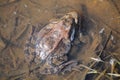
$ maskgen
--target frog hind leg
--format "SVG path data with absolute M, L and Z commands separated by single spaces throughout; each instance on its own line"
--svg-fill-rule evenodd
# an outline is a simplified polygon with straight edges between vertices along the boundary
M 63 64 L 62 63 L 60 67 L 59 65 L 59 70 L 61 67 L 61 73 L 64 74 L 64 73 L 69 71 L 70 72 L 73 70 L 80 71 L 78 67 L 78 61 L 76 60 L 73 60 L 69 61 Z

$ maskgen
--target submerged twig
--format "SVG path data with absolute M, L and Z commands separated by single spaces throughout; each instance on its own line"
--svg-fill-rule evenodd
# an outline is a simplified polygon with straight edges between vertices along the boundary
M 24 76 L 22 75 L 25 75 L 25 72 L 23 72 L 23 73 L 12 76 L 11 76 L 7 79 L 12 80 L 16 80 Z
M 99 58 L 97 58 L 91 57 L 91 59 L 97 62 L 105 62 Z
M 2 52 L 7 48 L 9 47 L 7 46 L 13 46 L 20 47 L 20 45 L 16 44 L 15 43 L 11 41 L 11 38 L 9 39 L 4 38 L 0 33 L 0 37 L 3 42 L 5 45 L 5 46 L 0 52 L 0 53 Z
M 101 55 L 105 49 L 111 37 L 112 31 L 110 31 L 110 33 L 102 49 L 99 54 L 100 57 Z
M 117 10 L 120 15 L 120 12 L 119 5 L 116 4 L 115 0 L 111 0 L 112 3 L 116 9 L 116 12 Z
M 108 73 L 106 74 L 111 75 L 115 77 L 120 77 L 120 74 Z
M 0 7 L 8 6 L 8 5 L 21 1 L 19 0 L 14 0 L 14 1 L 3 3 L 5 4 L 0 4 Z
M 104 74 L 105 76 L 105 74 L 107 70 L 106 68 L 103 72 L 99 73 L 101 75 L 97 75 L 99 76 L 94 80 L 100 80 L 100 79 Z
M 12 48 L 9 48 L 10 54 L 11 55 L 14 68 L 16 68 L 17 63 L 16 65 L 16 59 L 13 51 Z
M 15 41 L 19 40 L 28 29 L 29 28 L 29 24 L 28 23 L 27 27 L 24 28 L 13 40 L 17 40 Z
M 29 0 L 30 2 L 36 5 L 40 5 L 39 6 L 41 5 L 39 3 L 34 1 L 35 0 Z
M 112 30 L 112 32 L 117 33 L 115 34 L 120 34 L 120 32 L 116 30 L 109 25 L 107 23 L 103 22 L 104 21 L 99 18 L 99 20 L 96 20 L 90 17 L 90 19 L 88 16 L 88 20 L 89 18 L 94 24 L 98 26 L 98 22 L 99 22 L 104 25 L 107 29 Z M 118 35 L 119 36 L 120 38 L 120 35 Z M 86 15 L 85 17 L 87 17 Z

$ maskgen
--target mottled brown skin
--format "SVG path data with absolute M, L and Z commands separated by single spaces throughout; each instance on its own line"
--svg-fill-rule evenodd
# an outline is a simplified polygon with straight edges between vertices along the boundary
M 25 53 L 27 62 L 28 62 L 31 67 L 32 63 L 37 64 L 41 63 L 39 70 L 41 74 L 54 74 L 67 71 L 71 71 L 72 67 L 78 66 L 77 65 L 77 61 L 71 60 L 72 61 L 68 61 L 68 58 L 67 53 L 68 55 L 71 48 L 71 43 L 74 39 L 75 32 L 75 28 L 74 24 L 77 24 L 78 16 L 76 12 L 71 12 L 62 17 L 62 18 L 55 21 L 53 21 L 40 30 L 37 34 L 34 29 L 31 35 L 31 36 L 26 45 Z

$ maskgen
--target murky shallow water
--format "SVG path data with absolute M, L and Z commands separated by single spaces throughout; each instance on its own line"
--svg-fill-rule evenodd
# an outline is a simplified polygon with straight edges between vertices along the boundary
M 34 25 L 41 25 L 40 29 L 46 24 L 48 23 L 50 19 L 53 19 L 58 18 L 66 13 L 74 10 L 78 12 L 83 16 L 82 21 L 82 25 L 84 33 L 85 34 L 83 38 L 86 43 L 86 44 L 83 45 L 79 47 L 74 46 L 71 51 L 71 58 L 76 59 L 77 59 L 85 65 L 89 65 L 87 64 L 90 63 L 90 57 L 92 57 L 96 56 L 93 51 L 96 47 L 98 42 L 99 42 L 98 35 L 94 34 L 98 34 L 100 30 L 104 27 L 106 31 L 106 35 L 107 33 L 108 35 L 110 30 L 113 30 L 113 35 L 117 42 L 114 47 L 113 52 L 119 53 L 120 47 L 119 49 L 120 44 L 119 43 L 120 39 L 118 34 L 120 33 L 120 22 L 119 18 L 120 14 L 120 6 L 118 5 L 120 1 L 115 0 L 114 2 L 111 0 L 91 0 L 93 1 L 87 0 L 73 0 L 75 1 L 67 0 L 46 0 L 48 1 L 42 0 L 0 0 L 0 76 L 1 80 L 9 79 L 14 80 L 14 79 L 18 80 L 20 78 L 24 78 L 30 80 L 38 80 L 40 77 L 40 80 L 84 80 L 86 74 L 86 70 L 81 70 L 80 72 L 76 71 L 71 72 L 64 75 L 52 75 L 42 76 L 35 74 L 31 74 L 31 76 L 29 76 L 28 71 L 28 67 L 24 60 L 24 45 L 31 31 L 31 26 Z M 119 59 L 120 55 L 118 55 Z M 117 31 L 118 33 L 115 32 Z

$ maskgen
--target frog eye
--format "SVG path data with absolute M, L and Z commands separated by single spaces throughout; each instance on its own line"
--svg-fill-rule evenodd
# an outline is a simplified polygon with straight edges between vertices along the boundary
M 72 23 L 74 19 L 70 17 L 64 20 L 67 22 L 68 22 Z
M 67 18 L 69 19 L 64 19 L 63 24 L 63 26 L 64 24 L 66 29 L 68 27 L 71 26 L 74 21 L 74 19 L 72 18 Z

